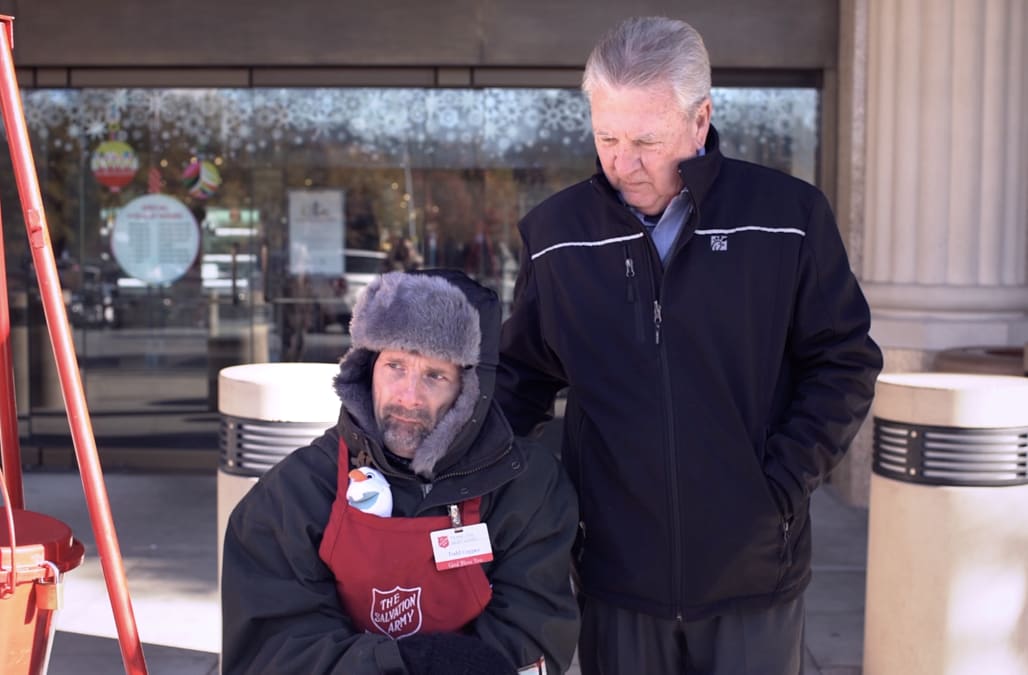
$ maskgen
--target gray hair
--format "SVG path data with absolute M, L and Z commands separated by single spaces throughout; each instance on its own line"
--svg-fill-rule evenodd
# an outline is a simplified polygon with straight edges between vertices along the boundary
M 665 83 L 671 86 L 684 111 L 691 115 L 699 104 L 710 95 L 711 75 L 709 56 L 701 36 L 691 25 L 679 20 L 662 17 L 635 17 L 626 20 L 603 36 L 593 49 L 586 63 L 582 84 L 583 91 L 590 100 L 593 92 L 600 88 L 645 87 Z

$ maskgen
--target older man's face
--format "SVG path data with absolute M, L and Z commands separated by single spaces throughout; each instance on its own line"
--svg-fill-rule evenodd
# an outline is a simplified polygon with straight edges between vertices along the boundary
M 683 110 L 669 85 L 662 84 L 644 88 L 624 87 L 600 87 L 592 92 L 590 103 L 595 145 L 604 172 L 608 180 L 622 195 L 626 202 L 647 215 L 655 215 L 662 212 L 683 187 L 677 169 L 680 162 L 696 155 L 705 142 L 711 116 L 711 103 L 707 97 L 691 116 Z
M 412 458 L 416 449 L 454 403 L 461 390 L 461 369 L 455 363 L 400 350 L 384 350 L 379 355 L 373 368 L 372 383 L 373 410 L 387 448 L 400 457 Z

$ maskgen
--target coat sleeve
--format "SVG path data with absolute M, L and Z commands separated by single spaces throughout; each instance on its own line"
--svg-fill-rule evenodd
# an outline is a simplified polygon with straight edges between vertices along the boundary
M 544 322 L 530 249 L 527 243 L 522 250 L 519 272 L 515 287 L 513 307 L 501 330 L 500 360 L 494 397 L 502 408 L 515 433 L 520 436 L 531 436 L 540 431 L 543 424 L 552 418 L 552 407 L 557 393 L 567 385 L 566 378 L 559 360 L 546 344 L 543 326 Z M 522 230 L 523 241 L 526 235 Z
M 882 367 L 882 353 L 869 334 L 870 311 L 856 278 L 850 268 L 842 240 L 826 199 L 820 193 L 812 208 L 800 256 L 800 267 L 787 352 L 782 364 L 789 400 L 783 407 L 784 412 L 769 431 L 765 444 L 765 471 L 772 481 L 784 512 L 790 518 L 843 456 L 868 412 L 873 398 L 876 378 Z
M 570 667 L 579 632 L 579 611 L 570 583 L 570 553 L 578 525 L 577 498 L 563 468 L 552 453 L 535 443 L 525 443 L 526 472 L 497 492 L 486 516 L 494 551 L 494 560 L 487 571 L 494 595 L 484 611 L 473 623 L 472 632 L 513 658 L 519 668 L 532 664 L 544 656 L 550 673 L 564 673 Z
M 290 454 L 260 480 L 232 511 L 225 533 L 222 573 L 222 613 L 223 631 L 222 672 L 226 675 L 257 673 L 282 673 L 372 675 L 380 672 L 375 659 L 400 660 L 394 641 L 357 631 L 342 608 L 330 570 L 319 558 L 318 549 L 335 495 L 336 466 L 323 448 L 307 447 Z

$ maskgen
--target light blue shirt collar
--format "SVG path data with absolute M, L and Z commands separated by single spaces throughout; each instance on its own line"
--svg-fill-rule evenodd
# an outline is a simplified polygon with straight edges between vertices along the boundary
M 621 196 L 622 201 L 636 216 L 650 235 L 658 251 L 662 262 L 666 261 L 668 254 L 690 213 L 691 204 L 688 199 L 688 189 L 684 187 L 681 192 L 673 198 L 665 209 L 656 225 L 647 222 L 643 213 L 625 202 L 623 196 Z M 701 147 L 697 153 L 696 158 L 705 155 L 705 148 Z
M 691 204 L 688 198 L 688 189 L 683 189 L 678 195 L 673 198 L 666 208 L 655 226 L 647 222 L 643 213 L 629 205 L 629 209 L 634 213 L 650 235 L 662 261 L 666 260 L 672 246 L 689 214 Z

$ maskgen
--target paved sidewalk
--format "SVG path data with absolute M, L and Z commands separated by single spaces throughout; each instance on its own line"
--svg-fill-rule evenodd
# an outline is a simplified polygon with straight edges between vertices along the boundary
M 127 575 L 130 595 L 149 673 L 153 675 L 217 675 L 220 644 L 220 620 L 216 572 L 216 473 L 106 473 L 104 478 Z M 805 675 L 858 675 L 861 671 L 867 511 L 842 504 L 828 488 L 817 491 L 813 503 L 814 539 L 814 580 L 807 594 L 807 652 Z M 58 614 L 49 675 L 114 675 L 125 672 L 110 604 L 100 567 L 80 479 L 76 472 L 35 470 L 24 473 L 26 507 L 64 521 L 86 546 L 86 562 L 65 576 L 64 607 Z M 570 675 L 579 675 L 575 666 Z

